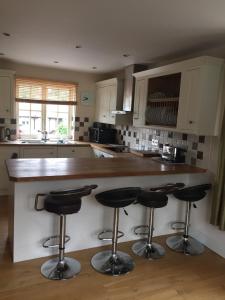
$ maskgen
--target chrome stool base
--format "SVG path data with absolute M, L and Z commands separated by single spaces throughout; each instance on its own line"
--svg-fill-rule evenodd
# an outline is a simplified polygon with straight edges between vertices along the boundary
M 75 259 L 67 257 L 65 257 L 63 263 L 64 261 L 64 263 L 60 265 L 59 260 L 58 258 L 54 258 L 47 261 L 41 266 L 41 274 L 45 277 L 52 280 L 63 280 L 71 278 L 75 276 L 80 272 L 81 268 L 81 266 L 79 262 Z
M 99 272 L 107 275 L 111 275 L 116 276 L 125 274 L 131 271 L 134 267 L 134 263 L 131 257 L 127 254 L 123 252 L 119 251 L 118 250 L 115 256 L 112 255 L 112 251 L 111 250 L 107 250 L 98 253 L 93 256 L 91 260 L 91 264 L 94 269 Z
M 141 256 L 147 259 L 151 260 L 158 259 L 165 255 L 165 249 L 160 245 L 156 243 L 152 243 L 150 247 L 150 245 L 148 245 L 147 240 L 142 240 L 137 242 L 132 246 L 132 250 L 136 255 Z
M 203 253 L 205 248 L 204 245 L 195 239 L 189 236 L 188 237 L 186 240 L 183 235 L 176 235 L 167 238 L 166 243 L 169 248 L 177 252 L 180 252 L 185 254 L 194 256 L 195 255 L 199 255 Z

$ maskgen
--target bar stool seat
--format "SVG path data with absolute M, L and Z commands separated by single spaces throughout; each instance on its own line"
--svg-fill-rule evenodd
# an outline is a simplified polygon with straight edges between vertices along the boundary
M 49 194 L 46 198 L 44 204 L 44 208 L 46 211 L 60 215 L 62 214 L 64 215 L 71 214 L 79 212 L 79 211 L 81 207 L 81 199 L 79 198 L 74 199 L 76 198 L 74 196 L 70 196 L 64 195 L 59 198 L 51 194 Z
M 65 243 L 71 239 L 66 235 L 66 215 L 71 214 L 78 213 L 81 207 L 81 198 L 90 194 L 92 189 L 96 189 L 97 185 L 90 185 L 79 189 L 53 192 L 51 192 L 47 195 L 43 194 L 37 194 L 35 200 L 35 209 L 38 211 L 45 210 L 51 213 L 54 213 L 60 216 L 60 232 L 59 236 L 53 236 L 46 239 L 46 241 L 42 244 L 45 248 L 57 246 L 59 247 L 59 253 L 58 257 L 50 259 L 44 263 L 41 267 L 41 274 L 45 277 L 49 279 L 56 280 L 68 279 L 73 277 L 79 273 L 81 268 L 80 263 L 76 259 L 64 256 L 65 247 Z M 45 196 L 43 208 L 38 208 L 38 201 L 40 196 Z M 59 243 L 55 245 L 47 246 L 48 242 L 53 239 L 55 239 L 58 237 Z
M 149 220 L 148 231 L 147 235 L 148 235 L 147 239 L 141 240 L 133 244 L 132 249 L 132 250 L 136 255 L 141 256 L 147 259 L 156 259 L 160 258 L 165 255 L 165 251 L 163 247 L 160 245 L 152 241 L 153 237 L 154 225 L 154 209 L 159 208 L 165 207 L 166 206 L 168 202 L 168 197 L 164 194 L 166 193 L 159 192 L 145 191 L 141 191 L 138 196 L 138 203 L 148 208 L 150 208 L 149 213 Z M 144 226 L 139 226 L 136 228 L 142 227 L 146 227 Z
M 127 206 L 131 204 L 137 200 L 137 196 L 140 191 L 140 188 L 134 187 L 130 187 L 126 188 L 115 189 L 111 190 L 100 193 L 95 196 L 97 201 L 103 205 L 114 208 L 114 220 L 112 242 L 112 249 L 100 252 L 94 255 L 91 260 L 91 264 L 94 269 L 99 272 L 107 275 L 111 275 L 116 276 L 128 273 L 134 268 L 134 263 L 132 259 L 128 254 L 121 251 L 117 251 L 117 247 L 119 219 L 119 209 Z
M 186 214 L 184 226 L 184 231 L 182 235 L 176 235 L 168 237 L 166 241 L 167 246 L 174 251 L 183 253 L 187 255 L 198 255 L 204 252 L 204 245 L 194 238 L 189 235 L 190 220 L 191 210 L 192 203 L 199 201 L 205 197 L 207 193 L 205 192 L 211 188 L 211 184 L 201 184 L 203 185 L 198 185 L 182 189 L 175 191 L 173 195 L 179 200 L 186 202 Z

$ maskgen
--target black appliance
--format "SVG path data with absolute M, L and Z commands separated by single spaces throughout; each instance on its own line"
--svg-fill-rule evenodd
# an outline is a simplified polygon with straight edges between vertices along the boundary
M 106 124 L 99 125 L 101 124 L 99 123 L 94 123 L 94 127 L 89 128 L 89 136 L 90 142 L 92 142 L 104 144 L 115 144 L 116 142 L 116 135 L 117 131 L 118 130 L 107 127 Z
M 162 160 L 173 163 L 185 163 L 185 155 L 187 151 L 188 150 L 178 147 L 171 146 L 167 145 L 164 145 L 163 148 L 162 154 L 161 156 Z

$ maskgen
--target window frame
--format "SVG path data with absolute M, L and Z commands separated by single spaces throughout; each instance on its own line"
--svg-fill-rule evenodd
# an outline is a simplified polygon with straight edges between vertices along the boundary
M 76 102 L 78 91 L 78 84 L 74 83 L 64 82 L 59 82 L 46 80 L 40 79 L 42 80 L 31 78 L 25 78 L 19 77 L 18 80 L 28 80 L 31 82 L 41 82 L 46 86 L 42 89 L 42 100 L 16 98 L 16 115 L 18 127 L 19 130 L 19 103 L 40 104 L 41 104 L 41 131 L 42 131 L 46 130 L 47 124 L 47 105 L 64 105 L 68 106 L 68 134 L 66 138 L 71 139 L 75 138 L 74 137 L 73 119 L 75 119 L 75 117 L 77 101 Z M 66 89 L 66 85 L 73 85 L 74 87 L 74 101 L 70 101 L 44 100 L 43 99 L 47 99 L 47 89 L 52 83 L 52 87 L 59 85 L 62 85 L 62 89 L 64 83 Z M 24 139 L 37 139 L 39 135 L 35 134 L 31 134 L 31 131 L 30 134 L 22 134 L 22 136 L 19 132 L 19 138 Z M 31 117 L 31 105 L 30 108 L 30 114 L 29 114 Z M 17 84 L 16 86 L 16 92 L 17 90 Z

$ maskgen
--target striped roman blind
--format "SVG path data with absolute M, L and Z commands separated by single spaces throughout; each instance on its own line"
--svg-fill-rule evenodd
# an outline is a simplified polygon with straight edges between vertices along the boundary
M 76 105 L 77 84 L 60 82 L 49 81 L 36 79 L 24 78 L 16 78 L 16 102 L 37 103 L 43 104 L 72 105 Z

